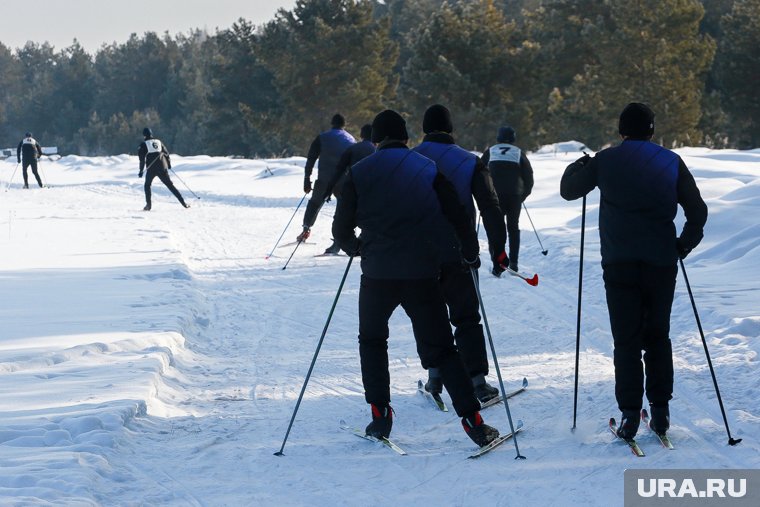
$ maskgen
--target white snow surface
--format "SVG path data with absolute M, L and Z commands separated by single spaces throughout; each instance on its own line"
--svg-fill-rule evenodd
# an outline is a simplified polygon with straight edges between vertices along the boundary
M 304 159 L 248 160 L 204 156 L 174 157 L 173 181 L 193 207 L 184 210 L 157 179 L 152 212 L 143 212 L 144 199 L 136 156 L 43 158 L 40 172 L 51 188 L 22 190 L 20 167 L 9 185 L 15 159 L 0 163 L 0 505 L 368 506 L 373 505 L 623 506 L 623 471 L 628 468 L 760 468 L 760 338 L 760 151 L 678 149 L 695 176 L 710 212 L 703 242 L 685 261 L 733 437 L 744 441 L 731 448 L 683 277 L 679 274 L 671 326 L 676 373 L 671 435 L 677 450 L 666 450 L 642 427 L 638 439 L 648 456 L 638 459 L 607 430 L 608 418 L 619 417 L 614 398 L 612 348 L 599 259 L 598 192 L 588 195 L 576 429 L 572 429 L 581 211 L 581 201 L 565 202 L 558 194 L 560 175 L 584 146 L 570 142 L 529 153 L 536 176 L 535 190 L 526 204 L 548 255 L 544 256 L 525 213 L 522 217 L 521 270 L 541 277 L 535 288 L 514 277 L 495 278 L 488 274 L 487 244 L 481 227 L 481 290 L 506 390 L 529 378 L 528 390 L 509 401 L 512 418 L 526 423 L 517 440 L 521 461 L 512 440 L 479 460 L 465 459 L 475 449 L 453 412 L 437 412 L 416 390 L 416 381 L 426 375 L 419 363 L 408 317 L 399 309 L 391 319 L 389 349 L 394 428 L 391 437 L 410 454 L 405 457 L 339 429 L 340 418 L 362 429 L 371 419 L 361 384 L 357 338 L 358 261 L 350 268 L 282 456 L 277 456 L 349 258 L 313 256 L 329 245 L 334 202 L 323 207 L 310 239 L 282 270 L 294 246 L 272 249 L 300 202 Z M 485 421 L 505 432 L 510 428 L 504 404 L 483 411 Z M 292 242 L 300 229 L 304 201 L 280 243 Z M 493 368 L 488 381 L 498 384 Z

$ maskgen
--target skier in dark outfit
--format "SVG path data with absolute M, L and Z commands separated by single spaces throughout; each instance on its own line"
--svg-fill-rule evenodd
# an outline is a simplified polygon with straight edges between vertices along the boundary
M 341 114 L 335 114 L 331 120 L 331 129 L 321 133 L 314 139 L 309 149 L 305 166 L 304 190 L 307 194 L 312 191 L 311 176 L 314 165 L 319 158 L 318 177 L 314 184 L 312 196 L 308 202 L 303 221 L 303 230 L 297 237 L 297 241 L 305 241 L 310 235 L 310 229 L 314 224 L 322 206 L 331 195 L 328 188 L 336 173 L 336 167 L 341 156 L 345 149 L 354 144 L 355 140 L 352 135 L 344 130 L 345 120 Z M 334 240 L 332 245 L 326 249 L 325 253 L 338 253 L 339 248 Z M 338 195 L 334 194 L 337 202 Z
M 403 118 L 395 111 L 387 110 L 376 115 L 372 125 L 372 142 L 379 143 L 378 151 L 353 166 L 344 185 L 332 226 L 334 236 L 344 251 L 350 255 L 361 255 L 362 274 L 359 297 L 359 348 L 365 399 L 371 405 L 372 419 L 366 430 L 368 435 L 387 438 L 392 428 L 392 410 L 390 406 L 390 380 L 388 368 L 388 320 L 399 304 L 411 319 L 418 352 L 424 368 L 437 367 L 467 434 L 479 447 L 498 437 L 498 431 L 484 423 L 479 411 L 480 406 L 463 363 L 454 344 L 443 297 L 437 278 L 439 270 L 439 249 L 435 239 L 440 222 L 447 219 L 451 221 L 462 244 L 463 257 L 473 264 L 477 264 L 479 247 L 475 229 L 459 201 L 455 189 L 437 169 L 433 161 L 406 148 L 408 136 Z M 361 228 L 360 239 L 355 234 L 356 226 Z
M 476 215 L 473 196 L 477 202 L 489 240 L 489 249 L 496 264 L 499 258 L 506 259 L 505 247 L 506 233 L 497 195 L 488 169 L 477 156 L 455 144 L 452 134 L 453 126 L 449 109 L 437 103 L 426 110 L 423 121 L 424 140 L 413 150 L 436 162 L 438 169 L 456 188 L 460 201 L 464 206 L 471 224 L 475 227 Z M 489 369 L 484 335 L 480 321 L 479 304 L 469 267 L 463 263 L 454 231 L 447 223 L 446 228 L 439 237 L 446 240 L 441 268 L 440 282 L 449 311 L 449 318 L 455 329 L 455 340 L 473 383 L 476 395 L 482 403 L 497 396 L 500 392 L 485 381 Z M 437 368 L 430 368 L 425 389 L 432 393 L 440 393 L 443 385 Z
M 42 155 L 41 145 L 32 137 L 32 132 L 26 132 L 23 140 L 18 144 L 17 151 L 17 159 L 20 164 L 23 160 L 22 171 L 24 183 L 24 188 L 28 189 L 28 169 L 31 165 L 32 172 L 38 183 L 39 187 L 43 187 L 43 184 L 38 173 L 38 166 L 37 161 Z
M 506 218 L 506 223 L 509 245 L 509 255 L 507 261 L 500 264 L 507 264 L 512 271 L 518 271 L 518 260 L 520 245 L 520 235 L 519 220 L 522 204 L 531 192 L 534 183 L 532 166 L 524 152 L 513 144 L 515 140 L 515 132 L 513 128 L 507 126 L 499 128 L 497 136 L 497 144 L 491 147 L 483 153 L 482 160 L 489 168 L 499 199 L 500 207 Z M 491 273 L 498 277 L 505 270 L 495 263 Z
M 623 140 L 620 145 L 603 150 L 594 157 L 585 156 L 568 166 L 561 180 L 560 193 L 567 200 L 579 199 L 598 186 L 600 193 L 599 228 L 604 283 L 614 345 L 615 392 L 622 418 L 618 434 L 624 438 L 634 438 L 639 425 L 642 399 L 645 392 L 651 408 L 651 428 L 662 434 L 669 428 L 669 403 L 673 390 L 673 364 L 671 343 L 669 338 L 670 316 L 676 281 L 678 257 L 682 259 L 702 240 L 707 209 L 691 173 L 678 155 L 650 141 L 654 131 L 654 114 L 646 104 L 631 103 L 621 112 L 618 129 Z M 683 208 L 686 221 L 679 237 L 674 222 L 678 204 Z
M 329 200 L 329 195 L 334 194 L 339 198 L 345 178 L 351 166 L 366 157 L 376 152 L 375 146 L 371 141 L 372 126 L 369 123 L 362 126 L 360 133 L 361 141 L 354 144 L 345 149 L 336 167 L 335 174 L 329 184 L 326 192 Z
M 140 165 L 139 170 L 139 177 L 143 176 L 144 170 L 147 170 L 144 187 L 146 202 L 145 211 L 150 211 L 152 206 L 151 195 L 151 185 L 154 178 L 158 177 L 186 209 L 190 207 L 185 201 L 170 179 L 168 171 L 171 167 L 171 162 L 169 152 L 165 145 L 159 140 L 153 137 L 151 129 L 146 127 L 143 131 L 144 141 L 139 145 L 138 152 L 138 156 Z

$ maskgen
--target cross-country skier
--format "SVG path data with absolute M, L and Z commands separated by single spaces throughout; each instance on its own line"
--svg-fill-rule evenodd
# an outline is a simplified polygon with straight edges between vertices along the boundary
M 488 169 L 477 156 L 455 144 L 452 134 L 454 128 L 449 110 L 444 105 L 436 104 L 429 107 L 424 113 L 423 124 L 424 140 L 413 150 L 434 161 L 442 174 L 453 184 L 473 226 L 476 220 L 476 211 L 473 202 L 474 197 L 481 215 L 489 241 L 489 247 L 494 265 L 506 261 L 505 245 L 506 233 L 497 195 Z M 444 242 L 443 261 L 441 267 L 440 282 L 449 311 L 449 318 L 455 329 L 455 340 L 473 383 L 476 395 L 481 402 L 485 402 L 499 395 L 499 390 L 489 385 L 485 379 L 489 369 L 483 328 L 480 322 L 479 304 L 469 265 L 464 264 L 454 232 L 448 223 L 439 236 Z M 439 370 L 430 367 L 425 388 L 428 392 L 439 394 L 443 390 Z
M 623 140 L 621 144 L 601 151 L 593 157 L 586 155 L 568 166 L 561 180 L 560 193 L 567 200 L 579 199 L 598 186 L 600 193 L 599 228 L 603 274 L 612 335 L 614 342 L 615 394 L 622 418 L 617 434 L 624 439 L 634 438 L 640 423 L 640 413 L 644 392 L 649 402 L 651 414 L 650 428 L 663 435 L 668 429 L 670 421 L 669 404 L 673 390 L 673 358 L 669 335 L 671 310 L 675 288 L 678 257 L 682 259 L 701 242 L 708 211 L 691 173 L 679 155 L 650 141 L 654 131 L 654 113 L 646 104 L 629 103 L 619 117 L 619 132 Z M 682 206 L 686 220 L 678 236 L 674 222 L 678 205 Z
M 146 201 L 144 211 L 150 211 L 152 206 L 151 195 L 151 185 L 154 178 L 158 177 L 179 201 L 183 207 L 187 208 L 191 207 L 185 201 L 170 179 L 168 171 L 171 167 L 170 154 L 165 144 L 161 141 L 153 137 L 151 129 L 146 127 L 143 130 L 144 141 L 138 146 L 139 170 L 139 177 L 143 176 L 144 171 L 146 171 L 144 188 Z
M 17 157 L 18 163 L 22 163 L 22 172 L 24 183 L 24 188 L 28 189 L 28 169 L 31 165 L 32 172 L 40 188 L 44 186 L 38 173 L 38 159 L 42 156 L 42 152 L 40 144 L 33 137 L 31 132 L 26 132 L 24 137 L 17 146 Z
M 471 264 L 477 263 L 479 246 L 475 229 L 459 201 L 454 187 L 438 170 L 433 161 L 407 148 L 408 136 L 403 118 L 396 111 L 386 110 L 376 116 L 372 124 L 372 141 L 378 144 L 378 151 L 354 165 L 349 172 L 337 208 L 332 227 L 333 234 L 343 250 L 350 255 L 361 255 L 362 274 L 359 297 L 359 350 L 365 398 L 371 407 L 372 420 L 366 429 L 366 434 L 377 437 L 388 437 L 392 427 L 393 412 L 390 405 L 390 379 L 388 365 L 389 317 L 400 305 L 411 319 L 418 352 L 424 368 L 437 367 L 466 433 L 479 446 L 486 445 L 498 436 L 498 431 L 484 423 L 479 411 L 480 405 L 451 333 L 445 303 L 437 278 L 439 270 L 439 249 L 435 237 L 440 221 L 447 219 L 452 223 L 462 244 L 463 257 Z M 360 239 L 355 236 L 355 227 L 361 228 Z

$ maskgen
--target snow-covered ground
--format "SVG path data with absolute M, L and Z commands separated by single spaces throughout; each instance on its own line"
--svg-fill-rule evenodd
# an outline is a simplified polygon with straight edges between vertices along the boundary
M 70 156 L 40 163 L 48 188 L 21 190 L 20 167 L 6 193 L 16 160 L 0 163 L 0 505 L 283 505 L 292 506 L 441 505 L 622 506 L 625 468 L 760 468 L 760 418 L 758 353 L 760 349 L 760 151 L 680 149 L 711 210 L 703 243 L 685 260 L 733 435 L 745 441 L 730 447 L 684 281 L 680 274 L 671 323 L 676 372 L 671 435 L 678 449 L 667 451 L 643 428 L 639 440 L 648 456 L 637 459 L 607 431 L 607 418 L 618 415 L 613 394 L 612 348 L 599 262 L 596 191 L 588 198 L 577 429 L 572 427 L 581 205 L 558 197 L 559 180 L 565 166 L 580 155 L 570 143 L 531 153 L 537 183 L 527 205 L 548 255 L 544 256 L 524 214 L 521 269 L 541 276 L 535 289 L 516 278 L 482 275 L 481 290 L 507 390 L 528 377 L 529 390 L 510 400 L 511 415 L 526 424 L 516 443 L 527 460 L 516 460 L 512 441 L 478 461 L 465 459 L 474 448 L 453 413 L 436 412 L 416 390 L 416 380 L 425 377 L 417 359 L 409 319 L 399 310 L 391 321 L 390 352 L 393 404 L 396 414 L 392 437 L 410 453 L 406 458 L 338 429 L 340 418 L 362 428 L 370 418 L 361 387 L 357 340 L 358 262 L 351 267 L 282 457 L 276 456 L 349 258 L 313 256 L 329 245 L 333 202 L 323 208 L 309 243 L 298 249 L 286 270 L 282 269 L 293 247 L 271 249 L 300 201 L 304 159 L 258 160 L 174 156 L 174 180 L 193 208 L 184 210 L 156 179 L 152 212 L 146 213 L 136 157 L 85 158 Z M 483 412 L 485 420 L 505 432 L 509 426 L 503 404 Z M 292 242 L 301 227 L 302 205 L 282 242 Z

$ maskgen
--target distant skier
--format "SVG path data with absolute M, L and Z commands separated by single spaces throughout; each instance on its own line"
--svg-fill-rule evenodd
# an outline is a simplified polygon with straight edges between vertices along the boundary
M 612 335 L 614 342 L 615 394 L 622 418 L 618 432 L 619 437 L 630 439 L 635 436 L 640 423 L 640 413 L 644 392 L 649 400 L 651 416 L 650 427 L 657 433 L 665 433 L 670 427 L 669 401 L 672 397 L 674 379 L 672 349 L 669 337 L 671 311 L 676 281 L 678 257 L 682 259 L 701 242 L 707 217 L 707 209 L 692 175 L 681 158 L 673 152 L 650 141 L 654 131 L 654 113 L 646 104 L 629 103 L 619 117 L 619 132 L 623 140 L 621 144 L 601 151 L 593 158 L 586 155 L 568 166 L 561 179 L 560 194 L 566 200 L 579 199 L 597 187 L 600 191 L 599 228 L 603 274 Z M 674 222 L 678 205 L 682 206 L 686 220 L 679 237 Z
M 465 431 L 478 446 L 486 445 L 499 435 L 497 430 L 485 424 L 479 412 L 480 405 L 454 342 L 437 276 L 439 271 L 439 248 L 435 240 L 438 222 L 448 219 L 453 224 L 462 246 L 463 257 L 471 264 L 477 263 L 479 247 L 474 227 L 459 201 L 454 187 L 438 170 L 433 161 L 407 148 L 408 136 L 403 118 L 396 111 L 386 110 L 377 115 L 372 124 L 372 141 L 378 144 L 378 151 L 351 167 L 333 221 L 332 232 L 342 249 L 350 255 L 361 255 L 362 273 L 359 296 L 359 351 L 365 399 L 371 406 L 372 420 L 366 429 L 366 434 L 377 437 L 389 437 L 394 416 L 390 404 L 390 380 L 388 366 L 389 318 L 399 305 L 410 318 L 419 356 L 424 368 L 437 367 Z M 361 228 L 360 238 L 356 237 L 355 227 Z
M 24 137 L 17 146 L 17 157 L 18 163 L 22 163 L 22 171 L 25 189 L 29 189 L 28 182 L 28 169 L 31 165 L 32 172 L 37 181 L 38 185 L 42 188 L 43 184 L 38 173 L 38 160 L 42 155 L 41 145 L 32 137 L 32 132 L 26 132 Z
M 376 152 L 376 147 L 371 141 L 372 125 L 366 124 L 361 127 L 360 133 L 361 141 L 347 147 L 343 152 L 336 166 L 335 174 L 330 182 L 326 191 L 329 200 L 329 195 L 334 194 L 339 199 L 346 176 L 351 166 L 366 157 Z
M 518 271 L 518 260 L 520 245 L 520 236 L 519 219 L 523 203 L 530 194 L 534 183 L 532 166 L 524 152 L 514 144 L 516 136 L 513 128 L 508 126 L 498 128 L 497 143 L 483 153 L 482 160 L 489 168 L 499 200 L 501 210 L 506 218 L 506 225 L 509 245 L 508 268 L 513 271 Z M 491 273 L 498 277 L 505 270 L 495 263 Z
M 481 214 L 489 241 L 489 248 L 495 265 L 506 261 L 505 245 L 506 233 L 497 195 L 488 169 L 477 156 L 455 144 L 452 134 L 454 128 L 449 110 L 444 105 L 434 104 L 425 111 L 423 121 L 424 140 L 413 150 L 435 161 L 439 171 L 453 184 L 473 226 L 476 220 L 476 210 L 472 200 L 474 196 Z M 484 335 L 479 310 L 479 303 L 469 266 L 464 264 L 453 229 L 447 223 L 439 237 L 444 242 L 443 261 L 439 278 L 449 312 L 450 321 L 455 328 L 456 343 L 472 381 L 476 396 L 483 403 L 499 395 L 499 390 L 489 385 L 485 379 L 489 369 Z M 428 392 L 439 394 L 443 389 L 439 370 L 430 367 L 425 388 Z
M 328 189 L 329 185 L 336 173 L 336 167 L 344 150 L 355 143 L 354 137 L 343 129 L 345 125 L 345 118 L 339 114 L 335 114 L 331 120 L 331 128 L 317 135 L 309 149 L 305 166 L 304 185 L 304 192 L 308 194 L 312 191 L 311 176 L 313 168 L 318 158 L 318 177 L 313 188 L 313 193 L 307 205 L 303 222 L 303 230 L 297 237 L 297 241 L 305 241 L 310 235 L 310 229 L 314 224 L 321 207 L 330 196 Z M 334 240 L 332 245 L 326 249 L 325 253 L 338 253 L 339 248 Z
M 146 201 L 145 211 L 150 211 L 152 206 L 151 201 L 151 185 L 154 178 L 158 177 L 179 201 L 183 207 L 187 208 L 191 207 L 185 201 L 170 179 L 168 171 L 171 167 L 170 154 L 164 143 L 153 137 L 151 129 L 146 127 L 143 130 L 144 141 L 138 146 L 138 156 L 140 165 L 138 177 L 142 177 L 145 170 L 146 171 L 144 188 Z

